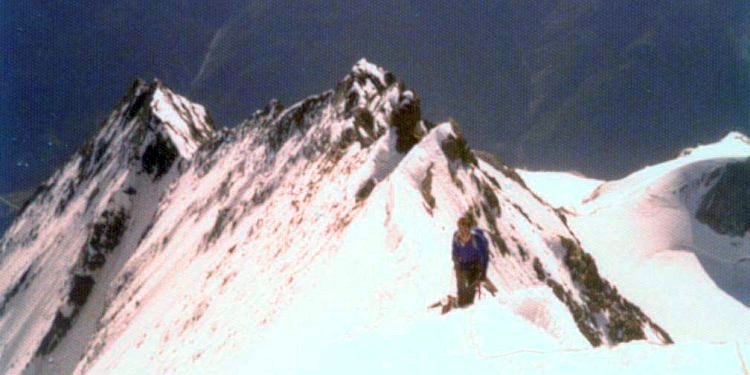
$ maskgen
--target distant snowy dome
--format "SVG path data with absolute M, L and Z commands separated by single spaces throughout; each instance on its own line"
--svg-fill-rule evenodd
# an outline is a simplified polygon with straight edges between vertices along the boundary
M 732 132 L 717 142 L 694 147 L 677 158 L 644 168 L 622 179 L 603 183 L 591 192 L 589 197 L 573 207 L 567 221 L 583 244 L 596 258 L 603 273 L 614 280 L 626 295 L 631 295 L 644 310 L 663 323 L 677 341 L 689 339 L 719 340 L 730 339 L 745 340 L 749 338 L 750 275 L 740 271 L 747 268 L 747 251 L 750 247 L 750 209 L 748 191 L 750 184 L 750 143 L 744 134 Z M 548 175 L 548 184 L 539 189 L 538 184 L 529 183 L 543 197 L 552 196 L 564 186 L 554 184 Z M 579 185 L 580 193 L 589 189 L 584 185 Z M 676 311 L 691 311 L 687 315 Z
M 679 157 L 687 157 L 689 156 L 696 157 L 693 155 L 696 151 L 705 153 L 705 155 L 698 157 L 711 157 L 711 155 L 723 155 L 728 156 L 736 154 L 737 152 L 742 153 L 750 148 L 750 138 L 749 138 L 741 132 L 733 131 L 724 136 L 720 141 L 706 145 L 701 145 L 694 147 L 687 148 L 680 152 Z

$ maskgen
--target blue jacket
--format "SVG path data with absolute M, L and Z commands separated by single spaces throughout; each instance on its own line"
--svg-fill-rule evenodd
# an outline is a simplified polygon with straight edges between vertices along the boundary
M 479 264 L 483 273 L 486 273 L 489 258 L 488 247 L 488 242 L 482 230 L 475 228 L 471 230 L 471 240 L 464 245 L 459 242 L 458 235 L 458 231 L 454 232 L 452 246 L 452 258 L 455 265 L 463 270 L 467 270 L 476 264 Z

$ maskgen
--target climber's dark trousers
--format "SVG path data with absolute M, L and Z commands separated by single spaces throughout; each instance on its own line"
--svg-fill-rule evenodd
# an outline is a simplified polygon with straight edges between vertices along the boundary
M 458 307 L 464 307 L 473 303 L 476 291 L 476 283 L 478 282 L 481 275 L 481 265 L 477 263 L 466 267 L 455 267 L 456 274 L 458 299 Z

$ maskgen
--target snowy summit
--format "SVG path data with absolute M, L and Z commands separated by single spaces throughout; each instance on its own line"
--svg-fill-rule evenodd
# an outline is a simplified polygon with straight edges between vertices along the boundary
M 552 206 L 531 190 L 512 167 L 477 158 L 454 123 L 434 124 L 422 118 L 420 97 L 392 74 L 362 58 L 333 89 L 286 107 L 275 100 L 233 129 L 214 130 L 205 109 L 172 92 L 161 83 L 136 82 L 99 132 L 39 189 L 0 242 L 0 373 L 18 374 L 117 373 L 318 373 L 406 371 L 417 367 L 426 371 L 562 372 L 608 366 L 616 370 L 654 366 L 679 372 L 721 368 L 738 369 L 747 347 L 706 344 L 672 345 L 673 331 L 682 337 L 692 337 L 664 311 L 664 304 L 652 304 L 627 276 L 611 270 L 617 260 L 597 232 L 612 226 L 595 221 L 597 212 L 607 213 L 608 195 L 632 197 L 631 193 L 618 194 L 618 181 L 590 188 L 595 195 L 570 212 Z M 499 289 L 497 295 L 482 292 L 473 305 L 442 314 L 438 306 L 446 306 L 456 287 L 450 250 L 457 219 L 467 215 L 487 234 L 490 255 L 488 276 Z M 686 194 L 702 194 L 711 189 L 688 186 Z M 646 200 L 652 191 L 639 179 Z M 700 351 L 701 359 L 682 360 Z M 748 311 L 738 303 L 732 312 Z M 739 226 L 720 224 L 732 232 Z

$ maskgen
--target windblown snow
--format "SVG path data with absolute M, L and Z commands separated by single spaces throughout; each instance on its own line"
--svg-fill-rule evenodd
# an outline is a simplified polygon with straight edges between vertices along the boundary
M 111 373 L 378 373 L 396 371 L 554 373 L 607 368 L 615 372 L 713 372 L 742 373 L 749 347 L 741 342 L 669 344 L 673 338 L 702 338 L 717 341 L 748 337 L 728 331 L 746 323 L 746 305 L 721 294 L 685 255 L 659 257 L 652 241 L 615 241 L 601 232 L 632 229 L 611 211 L 627 197 L 630 207 L 656 193 L 688 184 L 674 199 L 694 209 L 710 186 L 689 184 L 696 172 L 671 172 L 696 165 L 719 167 L 724 161 L 707 161 L 708 147 L 699 148 L 669 168 L 652 168 L 632 182 L 586 183 L 575 200 L 538 198 L 512 167 L 489 164 L 475 156 L 454 122 L 434 124 L 421 118 L 420 98 L 389 72 L 363 59 L 331 90 L 286 107 L 274 100 L 234 129 L 213 130 L 207 111 L 160 84 L 136 82 L 99 131 L 66 165 L 41 186 L 0 243 L 0 373 L 18 374 Z M 427 307 L 456 292 L 449 247 L 457 218 L 468 213 L 490 238 L 491 257 L 489 277 L 501 291 L 493 296 L 484 291 L 474 305 L 445 313 Z M 686 327 L 687 315 L 698 316 L 685 303 L 691 294 L 696 308 L 730 315 L 713 315 L 714 335 Z M 719 259 L 732 259 L 748 246 L 747 238 L 731 237 L 729 245 L 713 251 Z M 688 269 L 692 280 L 684 285 L 654 283 L 644 290 L 637 288 L 645 282 L 667 281 Z M 631 267 L 618 272 L 617 264 L 646 266 L 638 282 Z M 701 243 L 693 241 L 671 252 L 684 255 Z M 723 244 L 728 237 L 714 233 L 706 240 Z

